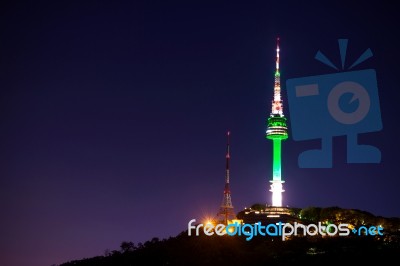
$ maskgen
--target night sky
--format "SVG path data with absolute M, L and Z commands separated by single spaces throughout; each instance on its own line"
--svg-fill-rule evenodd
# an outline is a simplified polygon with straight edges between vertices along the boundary
M 375 55 L 354 69 L 375 69 L 377 74 L 383 130 L 360 135 L 360 142 L 378 147 L 382 153 L 382 162 L 378 164 L 346 164 L 346 137 L 334 137 L 333 168 L 321 169 L 300 169 L 297 163 L 299 153 L 319 145 L 318 140 L 298 142 L 289 137 L 283 144 L 282 176 L 286 180 L 282 204 L 302 208 L 310 206 L 352 208 L 387 217 L 400 217 L 400 202 L 398 166 L 399 138 L 398 134 L 399 68 L 398 11 L 388 4 L 350 3 L 293 3 L 282 1 L 254 1 L 246 5 L 232 1 L 191 1 L 179 2 L 129 1 L 116 3 L 112 1 L 65 1 L 14 3 L 2 1 L 0 10 L 0 264 L 6 266 L 45 266 L 104 254 L 105 249 L 118 249 L 122 241 L 145 242 L 153 237 L 168 238 L 186 229 L 189 220 L 216 214 L 221 203 L 224 189 L 226 131 L 231 130 L 231 185 L 232 199 L 236 212 L 255 203 L 266 203 L 270 200 L 269 183 L 272 173 L 272 143 L 265 139 L 266 119 L 269 115 L 273 93 L 276 36 L 281 38 L 281 71 L 284 112 L 290 122 L 290 108 L 286 99 L 285 81 L 291 78 L 334 73 L 338 72 L 313 58 L 319 49 L 339 66 L 340 59 L 337 38 L 349 39 L 347 54 L 348 62 L 353 62 L 369 47 Z

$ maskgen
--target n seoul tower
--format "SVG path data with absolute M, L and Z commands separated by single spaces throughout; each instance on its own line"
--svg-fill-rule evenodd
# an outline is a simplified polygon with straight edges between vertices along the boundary
M 279 45 L 279 38 L 277 38 L 276 59 L 276 66 L 274 88 L 274 98 L 272 102 L 272 109 L 270 115 L 267 120 L 267 125 L 266 138 L 272 140 L 273 146 L 273 170 L 270 190 L 272 193 L 272 206 L 282 207 L 282 199 L 283 185 L 284 181 L 282 180 L 281 171 L 281 141 L 288 139 L 288 131 L 285 117 L 283 113 L 283 105 L 281 97 L 280 75 L 279 68 L 279 54 L 280 50 Z

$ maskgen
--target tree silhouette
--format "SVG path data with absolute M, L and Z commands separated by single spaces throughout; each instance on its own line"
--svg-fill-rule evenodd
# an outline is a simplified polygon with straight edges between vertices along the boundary
M 123 241 L 120 246 L 121 250 L 122 253 L 131 252 L 135 250 L 135 246 L 133 242 L 131 242 Z

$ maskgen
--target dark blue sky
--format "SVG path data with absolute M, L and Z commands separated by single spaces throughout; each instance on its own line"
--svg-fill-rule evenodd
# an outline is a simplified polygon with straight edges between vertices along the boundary
M 271 176 L 271 144 L 264 136 L 272 98 L 276 36 L 281 37 L 281 70 L 285 113 L 290 121 L 289 107 L 286 100 L 285 79 L 333 73 L 332 69 L 315 60 L 314 55 L 320 49 L 338 65 L 340 61 L 337 38 L 349 38 L 347 57 L 351 63 L 369 47 L 375 55 L 356 69 L 376 68 L 381 107 L 383 131 L 360 135 L 361 141 L 378 147 L 382 153 L 382 162 L 378 164 L 346 164 L 345 137 L 334 138 L 334 167 L 329 169 L 302 169 L 297 166 L 298 153 L 317 145 L 317 141 L 295 142 L 290 138 L 283 143 L 283 176 L 286 181 L 283 204 L 295 207 L 319 206 L 323 207 L 334 206 L 359 209 L 387 217 L 400 216 L 400 202 L 397 152 L 399 148 L 397 114 L 399 62 L 398 17 L 394 7 L 380 3 L 303 3 L 256 1 L 246 5 L 229 1 L 198 2 L 112 1 L 54 1 L 37 3 L 0 3 L 0 264 L 10 266 L 40 266 L 104 254 L 105 249 L 118 249 L 122 241 L 143 242 L 152 238 L 174 236 L 185 229 L 189 220 L 215 214 L 221 202 L 224 183 L 225 151 L 225 132 L 231 130 L 231 183 L 232 199 L 236 212 L 254 203 L 266 203 L 270 196 L 268 180 Z

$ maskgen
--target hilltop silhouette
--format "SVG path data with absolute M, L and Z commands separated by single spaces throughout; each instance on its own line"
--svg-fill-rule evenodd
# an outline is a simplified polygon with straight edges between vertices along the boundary
M 207 236 L 203 234 L 196 236 L 188 236 L 187 229 L 176 236 L 165 239 L 154 238 L 143 243 L 122 242 L 119 250 L 107 251 L 103 255 L 66 262 L 58 266 L 119 266 L 142 265 L 293 265 L 293 263 L 305 263 L 309 265 L 321 265 L 321 263 L 337 264 L 362 263 L 384 263 L 398 260 L 400 256 L 400 218 L 388 218 L 374 215 L 364 211 L 334 207 L 324 208 L 310 207 L 305 209 L 292 208 L 292 215 L 296 216 L 305 223 L 320 221 L 328 221 L 332 223 L 347 223 L 353 226 L 370 225 L 380 226 L 384 228 L 383 235 L 359 235 L 351 234 L 347 236 L 297 236 L 283 242 L 280 237 L 264 236 L 256 236 L 250 241 L 246 241 L 245 236 Z M 261 204 L 254 204 L 251 209 L 260 208 Z M 237 216 L 240 217 L 244 211 L 240 211 Z

